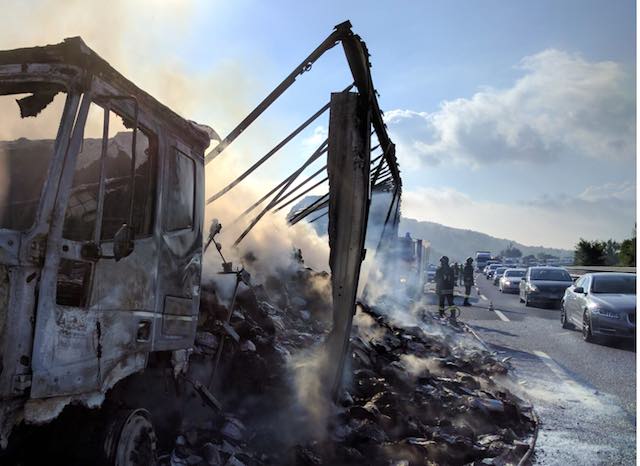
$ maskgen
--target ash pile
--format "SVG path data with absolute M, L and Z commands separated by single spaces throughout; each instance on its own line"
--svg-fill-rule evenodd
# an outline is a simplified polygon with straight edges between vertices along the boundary
M 509 366 L 484 348 L 463 324 L 440 319 L 422 309 L 418 303 L 382 297 L 374 307 L 357 306 L 343 390 L 335 403 L 326 395 L 320 375 L 322 345 L 331 325 L 330 282 L 328 274 L 305 269 L 266 279 L 264 284 L 240 290 L 228 325 L 223 324 L 228 314 L 213 284 L 203 290 L 203 316 L 190 362 L 192 371 L 208 372 L 224 338 L 219 366 L 212 381 L 211 390 L 223 408 L 214 412 L 206 408 L 188 410 L 172 451 L 160 458 L 160 465 L 412 465 L 515 465 L 531 447 L 536 427 L 532 407 L 493 381 L 507 374 Z

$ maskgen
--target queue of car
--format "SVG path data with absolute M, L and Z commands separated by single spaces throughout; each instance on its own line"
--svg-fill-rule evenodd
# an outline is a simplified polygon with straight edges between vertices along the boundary
M 560 310 L 560 323 L 564 329 L 578 329 L 582 334 L 583 339 L 588 342 L 595 342 L 599 337 L 636 338 L 636 273 L 591 272 L 580 276 L 575 282 L 565 268 L 552 266 L 535 266 L 526 268 L 499 264 L 490 264 L 483 271 L 486 278 L 493 282 L 502 293 L 518 293 L 520 302 L 528 306 L 543 304 L 550 305 Z

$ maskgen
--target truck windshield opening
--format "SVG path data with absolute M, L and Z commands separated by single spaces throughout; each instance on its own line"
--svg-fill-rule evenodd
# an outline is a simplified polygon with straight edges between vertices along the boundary
M 0 83 L 0 228 L 21 231 L 28 230 L 34 223 L 49 165 L 53 156 L 56 136 L 64 106 L 66 95 L 57 85 L 37 83 L 8 84 Z

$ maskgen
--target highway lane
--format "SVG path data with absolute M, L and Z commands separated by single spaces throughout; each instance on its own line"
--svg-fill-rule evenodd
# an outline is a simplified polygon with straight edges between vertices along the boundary
M 579 332 L 563 330 L 559 321 L 559 310 L 523 306 L 517 294 L 503 294 L 480 274 L 476 278 L 477 288 L 474 292 L 473 307 L 463 308 L 461 319 L 472 326 L 483 340 L 502 357 L 509 359 L 514 369 L 511 378 L 503 382 L 522 396 L 532 401 L 541 419 L 541 429 L 534 463 L 544 465 L 567 464 L 635 464 L 636 353 L 634 342 L 622 343 L 590 344 L 583 341 Z
M 558 309 L 527 307 L 520 303 L 518 295 L 500 293 L 497 287 L 480 275 L 476 280 L 480 293 L 488 299 L 484 303 L 492 303 L 497 311 L 513 323 L 508 326 L 510 335 L 502 335 L 501 344 L 506 344 L 530 351 L 543 351 L 558 363 L 566 368 L 576 376 L 604 392 L 618 397 L 630 413 L 636 413 L 636 355 L 634 342 L 611 341 L 600 344 L 592 344 L 584 342 L 579 331 L 562 329 L 560 322 Z

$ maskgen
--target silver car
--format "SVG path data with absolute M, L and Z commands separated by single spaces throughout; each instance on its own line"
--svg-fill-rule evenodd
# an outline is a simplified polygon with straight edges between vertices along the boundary
M 615 337 L 627 339 L 636 337 L 636 274 L 628 273 L 604 273 L 585 274 L 572 286 L 566 290 L 561 303 L 561 319 L 562 327 L 566 329 L 576 327 L 582 330 L 583 339 L 588 342 L 592 342 L 599 336 Z
M 507 266 L 504 266 L 496 268 L 493 274 L 493 284 L 497 286 L 501 277 L 502 277 L 504 273 L 508 268 Z
M 505 293 L 517 293 L 519 290 L 519 285 L 522 278 L 526 273 L 526 269 L 520 268 L 514 268 L 512 269 L 507 269 L 502 276 L 499 281 L 499 291 Z
M 498 264 L 494 263 L 489 265 L 487 270 L 485 273 L 486 278 L 488 279 L 492 279 L 494 273 L 497 268 L 502 266 L 502 264 Z

